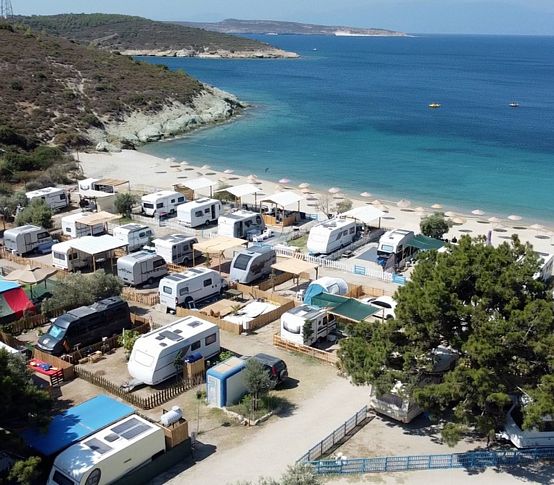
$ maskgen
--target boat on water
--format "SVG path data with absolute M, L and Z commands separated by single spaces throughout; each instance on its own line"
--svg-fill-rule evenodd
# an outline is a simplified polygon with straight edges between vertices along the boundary
M 519 103 L 514 101 L 510 103 L 509 102 L 509 106 L 512 108 L 516 108 L 519 107 Z
M 441 104 L 437 103 L 431 103 L 427 106 L 432 109 L 437 109 L 441 107 Z

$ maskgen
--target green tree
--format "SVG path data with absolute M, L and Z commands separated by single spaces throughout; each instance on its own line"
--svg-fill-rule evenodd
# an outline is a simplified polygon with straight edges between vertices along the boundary
M 19 226 L 27 224 L 33 224 L 48 229 L 53 226 L 52 217 L 52 211 L 48 205 L 41 199 L 33 199 L 30 204 L 17 214 L 16 219 L 16 224 Z
M 406 392 L 424 409 L 447 422 L 474 428 L 487 437 L 502 426 L 510 399 L 509 395 L 524 389 L 535 401 L 524 409 L 524 426 L 528 428 L 541 423 L 541 416 L 554 410 L 554 379 L 551 372 L 554 367 L 554 306 L 551 294 L 544 283 L 535 279 L 540 263 L 531 246 L 521 244 L 517 237 L 495 248 L 486 244 L 485 239 L 465 236 L 443 253 L 429 251 L 421 256 L 409 282 L 397 292 L 396 319 L 378 324 L 359 324 L 354 326 L 351 337 L 343 341 L 340 350 L 341 366 L 358 383 L 374 383 L 378 392 L 388 392 L 398 380 L 404 383 Z M 420 385 L 436 364 L 433 350 L 442 345 L 459 354 L 459 359 L 444 374 L 442 382 Z M 447 428 L 450 443 L 455 440 L 454 426 Z
M 28 201 L 24 193 L 20 192 L 16 192 L 15 194 L 10 195 L 0 196 L 0 213 L 5 221 L 11 220 L 15 218 L 16 211 L 18 206 L 23 207 L 27 205 Z
M 288 466 L 286 471 L 277 479 L 261 477 L 256 483 L 258 485 L 321 485 L 322 482 L 318 476 L 314 473 L 313 469 L 310 465 L 303 463 L 296 463 L 298 464 Z M 237 485 L 253 485 L 253 482 L 238 482 Z
M 19 460 L 15 462 L 8 475 L 8 479 L 16 483 L 23 485 L 31 485 L 38 477 L 40 473 L 39 467 L 42 461 L 40 457 L 32 456 L 23 460 Z
M 338 213 L 342 213 L 346 212 L 351 209 L 352 209 L 353 203 L 352 201 L 348 199 L 344 199 L 337 204 L 336 208 Z
M 422 234 L 429 237 L 440 239 L 448 232 L 451 226 L 451 222 L 445 219 L 444 214 L 437 212 L 433 213 L 423 218 L 420 223 L 420 229 Z
M 137 204 L 138 197 L 128 192 L 117 193 L 114 203 L 116 209 L 118 213 L 125 217 L 130 217 L 132 212 L 133 207 Z
M 268 393 L 271 387 L 271 380 L 265 368 L 258 360 L 251 358 L 246 362 L 245 377 L 245 382 L 246 388 L 251 395 L 253 399 L 252 403 L 254 412 L 258 409 L 259 400 Z

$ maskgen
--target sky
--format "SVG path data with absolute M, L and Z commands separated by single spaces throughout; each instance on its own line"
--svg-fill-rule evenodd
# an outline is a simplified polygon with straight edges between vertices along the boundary
M 156 20 L 216 21 L 227 18 L 283 20 L 332 25 L 343 25 L 357 27 L 379 27 L 413 33 L 515 34 L 532 35 L 554 35 L 554 0 L 280 0 L 276 1 L 244 0 L 116 0 L 11 0 L 14 12 L 20 15 L 93 12 L 119 13 L 142 16 Z

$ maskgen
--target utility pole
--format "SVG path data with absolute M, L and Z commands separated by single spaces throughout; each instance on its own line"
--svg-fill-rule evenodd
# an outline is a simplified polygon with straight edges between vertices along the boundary
M 12 7 L 11 0 L 0 0 L 0 18 L 6 19 L 10 19 L 14 16 Z

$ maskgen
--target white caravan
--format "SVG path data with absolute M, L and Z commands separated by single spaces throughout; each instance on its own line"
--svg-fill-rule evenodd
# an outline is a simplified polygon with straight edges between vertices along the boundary
M 175 375 L 181 371 L 183 360 L 188 356 L 195 353 L 200 354 L 207 360 L 217 355 L 220 351 L 219 329 L 217 325 L 193 316 L 189 316 L 140 336 L 134 344 L 128 364 L 129 373 L 135 381 L 151 385 L 156 385 Z
M 217 271 L 208 268 L 194 267 L 183 273 L 171 274 L 163 278 L 159 284 L 160 303 L 168 308 L 174 310 L 180 305 L 191 308 L 199 301 L 215 296 L 221 293 L 227 286 L 225 281 Z
M 123 282 L 133 286 L 137 286 L 144 283 L 152 284 L 153 280 L 163 277 L 168 273 L 167 264 L 162 257 L 154 253 L 147 251 L 140 251 L 121 257 L 117 260 L 117 275 Z
M 276 252 L 272 247 L 266 246 L 253 246 L 253 247 L 237 252 L 234 257 L 231 263 L 229 279 L 244 284 L 248 284 L 265 276 L 270 274 L 272 270 L 272 265 L 276 263 Z
M 134 223 L 130 223 L 124 225 L 118 226 L 113 229 L 113 236 L 127 244 L 129 252 L 132 252 L 141 249 L 150 242 L 153 235 L 152 229 L 147 226 Z
M 23 255 L 34 251 L 39 248 L 40 245 L 52 244 L 52 238 L 48 231 L 38 226 L 32 225 L 26 225 L 9 229 L 4 232 L 4 244 L 7 250 L 18 255 Z
M 314 306 L 304 304 L 294 308 L 284 313 L 281 317 L 281 338 L 294 343 L 302 345 L 311 345 L 321 338 L 325 338 L 336 329 L 336 320 L 333 315 L 329 315 L 325 309 Z
M 62 451 L 55 459 L 46 485 L 105 485 L 113 483 L 130 472 L 148 463 L 165 452 L 165 434 L 161 427 L 137 415 L 132 415 L 90 436 Z
M 162 237 L 153 240 L 155 251 L 158 255 L 162 256 L 167 263 L 178 264 L 188 264 L 192 263 L 194 251 L 193 245 L 198 242 L 197 238 L 191 236 L 179 234 L 173 234 Z
M 64 241 L 59 243 L 52 245 L 52 265 L 58 268 L 71 271 L 92 265 L 92 257 L 84 253 L 78 251 L 73 248 L 71 241 Z
M 308 252 L 312 254 L 329 254 L 342 248 L 350 244 L 354 241 L 356 234 L 356 224 L 355 220 L 347 218 L 335 218 L 316 225 L 310 230 L 307 243 Z
M 105 233 L 105 227 L 104 223 L 99 223 L 91 225 L 82 224 L 78 221 L 86 215 L 81 212 L 73 214 L 70 214 L 61 218 L 62 233 L 72 238 L 76 238 L 89 235 L 92 236 L 100 235 Z
M 394 229 L 386 232 L 380 237 L 377 250 L 378 257 L 383 258 L 388 258 L 394 254 L 399 262 L 402 258 L 403 254 L 409 244 L 415 236 L 414 232 L 412 231 L 401 229 Z
M 259 213 L 243 210 L 237 210 L 225 215 L 220 216 L 218 223 L 218 235 L 245 239 L 250 240 L 255 236 L 261 234 L 265 229 L 265 224 L 260 214 Z
M 49 187 L 36 190 L 27 192 L 26 195 L 27 199 L 30 201 L 37 199 L 42 199 L 48 207 L 55 211 L 63 208 L 67 207 L 69 203 L 67 194 L 65 189 L 61 188 Z
M 147 215 L 152 216 L 167 214 L 175 214 L 178 206 L 186 202 L 185 196 L 181 193 L 174 191 L 165 190 L 142 196 L 141 201 L 142 212 Z
M 187 227 L 193 228 L 211 223 L 218 220 L 222 207 L 221 202 L 215 199 L 205 198 L 199 199 L 182 204 L 177 207 L 177 217 L 178 221 Z

